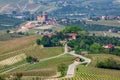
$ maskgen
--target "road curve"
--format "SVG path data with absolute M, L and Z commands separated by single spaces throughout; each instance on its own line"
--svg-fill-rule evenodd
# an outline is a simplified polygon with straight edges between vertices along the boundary
M 72 78 L 74 75 L 75 71 L 75 67 L 78 65 L 85 63 L 88 63 L 86 65 L 87 67 L 89 63 L 90 65 L 91 59 L 89 59 L 81 55 L 75 54 L 75 51 L 70 51 L 72 52 L 67 53 L 76 57 L 79 57 L 85 60 L 84 62 L 79 62 L 75 61 L 74 63 L 69 65 L 67 73 L 68 74 L 64 77 L 67 78 Z

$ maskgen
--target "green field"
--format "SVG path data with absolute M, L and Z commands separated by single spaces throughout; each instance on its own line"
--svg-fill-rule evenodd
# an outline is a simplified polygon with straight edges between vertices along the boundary
M 120 27 L 120 21 L 116 20 L 100 20 L 98 21 L 87 21 L 87 24 L 92 24 L 103 25 L 107 26 Z
M 34 65 L 35 64 L 30 64 L 20 68 L 14 71 L 26 71 L 30 70 L 43 69 L 50 69 L 48 68 L 52 69 L 56 69 L 58 65 L 62 63 L 69 64 L 73 62 L 75 58 L 76 57 L 74 57 L 70 55 L 63 55 L 63 56 L 52 59 L 44 61 L 37 63 Z
M 48 47 L 44 48 L 40 46 L 36 45 L 35 41 L 36 41 L 37 38 L 40 38 L 40 36 L 30 36 L 26 37 L 20 38 L 13 40 L 5 41 L 1 41 L 0 44 L 1 45 L 3 46 L 0 46 L 0 61 L 2 61 L 6 59 L 8 59 L 17 55 L 21 54 L 25 54 L 27 56 L 31 56 L 37 58 L 39 60 L 40 60 L 51 57 L 59 55 L 64 53 L 64 48 L 62 47 Z M 24 60 L 22 61 L 21 61 L 11 65 L 0 65 L 0 73 L 4 72 L 5 71 L 7 73 L 15 69 L 16 67 L 26 64 L 26 61 Z M 32 64 L 27 64 L 33 66 L 34 68 L 34 66 L 39 68 L 39 64 L 37 63 L 36 65 Z M 50 72 L 55 72 L 56 74 L 56 70 L 54 71 L 50 69 Z M 50 65 L 48 63 L 50 62 L 46 62 L 46 65 Z M 24 72 L 24 74 L 27 74 L 27 72 Z M 64 57 L 63 61 L 65 59 L 67 61 Z M 41 72 L 41 70 L 38 71 Z M 44 73 L 46 72 L 44 71 L 43 71 Z M 54 60 L 56 61 L 55 58 Z M 44 64 L 43 62 L 42 65 Z M 52 59 L 51 61 L 53 61 Z M 30 66 L 29 68 L 31 68 Z M 30 73 L 29 75 L 31 75 Z M 53 64 L 54 66 L 54 63 Z M 44 66 L 43 67 L 44 69 Z M 29 73 L 29 70 L 28 71 Z
M 113 58 L 115 60 L 119 63 L 120 63 L 120 57 L 115 55 L 107 54 L 90 54 L 89 57 L 90 57 L 92 61 L 90 65 L 88 66 L 93 67 L 95 67 L 97 62 L 98 61 L 102 61 L 109 58 Z
M 59 55 L 60 54 L 64 53 L 64 49 L 61 47 L 52 47 L 48 48 L 50 47 L 46 48 L 42 48 L 39 46 L 37 46 L 33 47 L 32 45 L 32 47 L 25 50 L 22 52 L 24 53 L 28 56 L 32 56 L 37 58 L 40 59 L 46 58 Z
M 67 65 L 71 64 L 75 59 L 76 58 L 70 55 L 63 55 L 63 56 L 55 58 L 49 60 L 41 61 L 35 64 L 28 64 L 19 68 L 12 71 L 10 72 L 12 73 L 21 72 L 26 76 L 38 76 L 37 74 L 32 74 L 36 72 L 36 73 L 40 74 L 39 76 L 40 76 L 43 75 L 38 72 L 41 71 L 45 72 L 43 71 L 49 72 L 50 71 L 57 72 L 57 69 L 58 65 L 62 64 L 63 63 Z M 26 74 L 29 73 L 28 75 Z

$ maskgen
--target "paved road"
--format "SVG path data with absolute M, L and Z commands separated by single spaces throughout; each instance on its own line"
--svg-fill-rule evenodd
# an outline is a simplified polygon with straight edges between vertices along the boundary
M 85 66 L 87 66 L 91 63 L 91 59 L 90 59 L 78 54 L 75 54 L 75 51 L 72 51 L 68 53 L 76 57 L 79 57 L 85 60 L 85 61 L 83 62 L 88 64 Z
M 75 54 L 75 51 L 70 51 L 72 52 L 67 53 L 76 57 L 79 57 L 85 60 L 84 62 L 79 62 L 75 61 L 73 64 L 69 65 L 67 73 L 68 74 L 64 77 L 67 78 L 72 78 L 74 75 L 75 71 L 75 67 L 78 65 L 85 63 L 87 63 L 86 67 L 87 65 L 88 67 L 88 65 L 91 61 L 91 60 L 81 55 Z

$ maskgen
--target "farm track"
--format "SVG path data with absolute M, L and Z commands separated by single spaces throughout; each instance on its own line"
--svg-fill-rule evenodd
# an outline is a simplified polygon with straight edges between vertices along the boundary
M 43 59 L 40 60 L 39 63 L 42 62 L 52 59 L 60 57 L 66 54 L 67 50 L 67 45 L 65 45 L 64 50 L 65 50 L 64 53 L 59 55 L 47 58 Z M 23 64 L 19 66 L 13 68 L 3 72 L 0 74 L 4 74 L 12 71 L 19 68 L 28 64 L 29 63 L 24 63 L 26 64 Z M 37 64 L 35 63 L 36 64 L 31 64 L 33 65 Z M 10 53 L 9 52 L 9 54 L 10 54 Z

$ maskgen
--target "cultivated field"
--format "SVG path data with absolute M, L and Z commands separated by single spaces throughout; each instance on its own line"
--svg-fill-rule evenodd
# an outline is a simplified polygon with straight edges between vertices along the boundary
M 41 48 L 41 46 L 33 46 L 23 51 L 23 53 L 24 53 L 28 56 L 32 56 L 39 59 L 39 60 L 45 58 L 56 56 L 60 54 L 64 53 L 64 51 L 63 47 L 51 47 L 45 48 Z
M 63 55 L 63 56 L 52 59 L 44 61 L 34 64 L 29 64 L 20 68 L 14 71 L 26 71 L 30 70 L 43 69 L 56 69 L 58 65 L 60 65 L 62 63 L 68 64 L 72 63 L 75 59 L 76 58 L 70 55 Z
M 3 55 L 4 53 L 4 55 L 9 53 L 12 52 L 16 52 L 23 49 L 28 48 L 30 46 L 34 45 L 37 38 L 41 36 L 30 36 L 28 37 L 18 38 L 18 39 L 6 41 L 0 41 L 0 55 Z
M 87 21 L 87 24 L 95 24 L 108 26 L 119 27 L 120 27 L 120 21 L 116 20 L 100 20 L 98 21 Z
M 99 61 L 104 60 L 110 58 L 112 58 L 119 62 L 120 62 L 120 57 L 115 55 L 105 54 L 90 54 L 89 56 L 92 60 L 91 64 L 88 66 L 93 67 L 95 67 L 98 60 Z
M 9 74 L 13 74 L 17 72 L 20 73 L 18 72 L 23 73 L 24 76 L 28 76 L 33 77 L 31 76 L 35 77 L 33 76 L 46 77 L 53 76 L 57 74 L 57 69 L 58 65 L 62 64 L 63 63 L 67 65 L 71 64 L 75 59 L 76 58 L 70 55 L 66 54 L 67 55 L 64 55 L 60 57 L 55 58 L 43 61 L 37 62 L 39 63 L 31 64 L 27 64 L 23 66 L 11 71 L 10 73 L 9 71 Z
M 120 57 L 118 56 L 107 54 L 90 54 L 88 57 L 92 59 L 92 63 L 87 67 L 82 65 L 77 66 L 75 76 L 74 77 L 69 79 L 70 78 L 66 79 L 59 79 L 62 80 L 120 80 L 120 71 L 118 70 L 103 69 L 95 67 L 96 63 L 98 59 L 103 60 L 107 58 L 110 58 L 111 57 L 117 60 L 118 60 L 118 63 L 120 61 Z
M 24 54 L 19 54 L 21 55 L 17 55 L 10 58 L 6 59 L 2 61 L 0 61 L 0 65 L 4 66 L 5 65 L 11 65 L 19 62 L 24 60 L 26 57 L 26 55 Z
M 120 80 L 120 76 L 118 75 L 120 75 L 120 71 L 114 70 L 101 69 L 90 67 L 80 66 L 76 67 L 78 68 L 78 72 L 77 70 L 76 73 L 74 77 L 70 79 L 59 79 L 62 80 Z
M 88 32 L 91 34 L 88 35 L 92 35 L 95 34 L 97 36 L 102 36 L 115 37 L 120 37 L 120 33 L 115 33 L 104 31 L 92 31 Z
M 30 48 L 26 49 L 25 53 L 26 51 L 26 54 L 24 53 L 26 56 L 32 56 L 39 59 L 40 61 L 42 59 L 51 57 L 56 56 L 63 53 L 64 51 L 62 47 L 58 47 L 46 48 L 41 48 L 43 49 L 39 48 L 39 45 L 38 47 L 34 47 L 33 45 L 32 49 Z M 0 72 L 6 71 L 10 69 L 14 68 L 21 65 L 26 64 L 26 62 L 24 58 L 22 61 L 12 65 L 8 65 L 11 63 L 12 63 L 14 62 L 10 62 L 10 63 L 0 67 Z M 19 52 L 11 54 L 13 55 L 9 54 L 8 56 L 6 55 L 2 58 L 1 56 L 1 64 L 2 62 L 7 60 L 8 62 L 8 59 L 12 59 L 15 58 L 10 56 L 15 56 L 19 54 L 19 55 L 23 55 L 23 52 L 25 51 L 21 51 Z M 35 50 L 36 51 L 33 50 L 34 48 Z M 34 67 L 34 64 L 33 65 Z
M 31 56 L 37 58 L 39 60 L 46 58 L 47 58 L 59 55 L 64 53 L 64 51 L 63 47 L 50 47 L 44 48 L 35 44 L 37 43 L 35 42 L 37 38 L 40 38 L 40 36 L 29 36 L 27 37 L 20 38 L 13 40 L 5 41 L 1 41 L 0 44 L 0 64 L 1 62 L 0 69 L 0 73 L 5 73 L 5 74 L 10 72 L 11 71 L 12 71 L 18 67 L 24 65 L 26 65 L 26 62 L 24 58 L 27 56 Z M 56 72 L 56 70 L 54 71 L 52 70 L 54 69 L 48 71 L 53 72 L 57 73 Z M 27 72 L 24 73 L 26 76 Z M 33 64 L 29 64 L 27 65 L 31 65 Z M 38 71 L 41 72 L 41 70 Z M 36 71 L 34 72 L 33 70 L 34 74 Z M 33 66 L 34 68 L 34 63 Z M 28 71 L 29 74 L 29 69 Z M 42 64 L 44 64 L 43 62 Z M 44 70 L 43 72 L 45 72 Z M 30 73 L 29 75 L 31 75 Z

